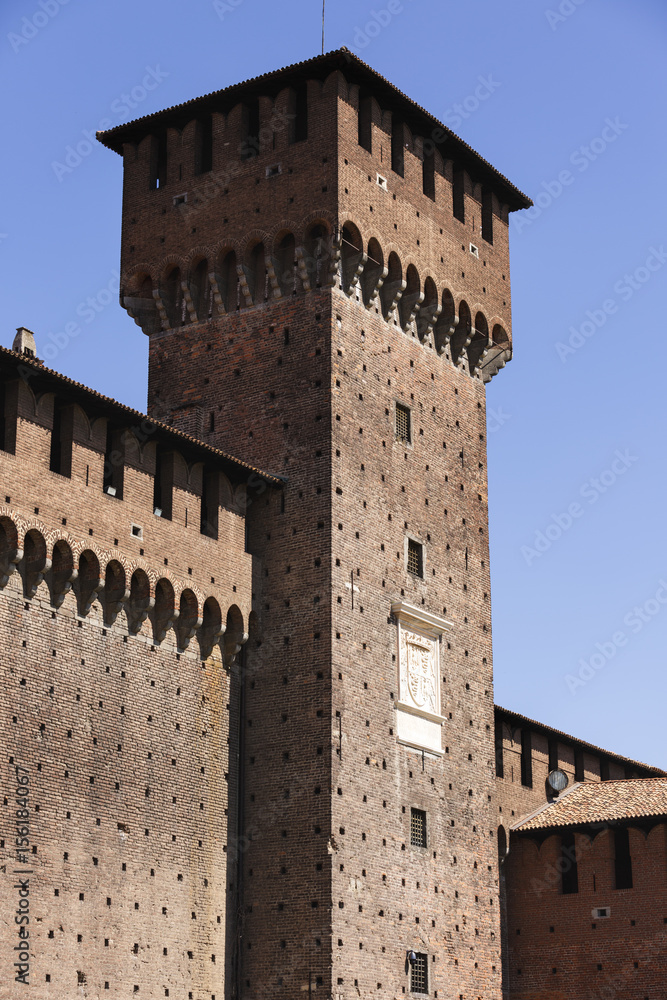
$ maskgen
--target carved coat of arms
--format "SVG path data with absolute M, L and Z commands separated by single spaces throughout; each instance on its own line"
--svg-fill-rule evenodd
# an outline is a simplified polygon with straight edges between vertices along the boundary
M 405 631 L 403 635 L 407 687 L 412 701 L 416 707 L 435 713 L 437 712 L 437 700 L 435 670 L 435 665 L 433 653 L 433 642 L 420 635 Z

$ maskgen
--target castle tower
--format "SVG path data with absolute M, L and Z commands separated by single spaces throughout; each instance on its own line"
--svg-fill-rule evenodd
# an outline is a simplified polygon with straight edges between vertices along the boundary
M 100 140 L 124 157 L 121 302 L 150 339 L 149 413 L 249 464 L 285 478 L 282 491 L 249 486 L 246 512 L 257 628 L 246 643 L 238 696 L 238 793 L 237 837 L 230 837 L 226 995 L 250 998 L 310 995 L 389 998 L 412 992 L 443 996 L 501 998 L 497 817 L 493 814 L 494 738 L 486 463 L 485 384 L 511 357 L 508 215 L 531 202 L 461 140 L 345 49 L 269 74 L 103 133 Z

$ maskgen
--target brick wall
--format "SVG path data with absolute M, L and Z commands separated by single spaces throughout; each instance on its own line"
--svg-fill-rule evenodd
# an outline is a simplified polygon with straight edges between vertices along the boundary
M 102 492 L 107 419 L 92 420 L 79 405 L 71 404 L 73 434 L 71 476 L 49 470 L 54 398 L 68 389 L 43 373 L 27 372 L 28 380 L 9 381 L 7 395 L 12 452 L 0 451 L 3 494 L 0 509 L 0 631 L 3 643 L 0 725 L 4 735 L 5 813 L 0 850 L 8 872 L 18 867 L 14 835 L 15 767 L 26 768 L 30 790 L 30 984 L 36 996 L 174 996 L 191 990 L 198 998 L 224 995 L 228 898 L 228 846 L 235 859 L 236 738 L 229 714 L 239 700 L 232 659 L 250 619 L 252 557 L 244 551 L 244 515 L 229 493 L 219 510 L 220 540 L 199 534 L 199 491 L 184 456 L 177 454 L 172 521 L 153 515 L 154 438 L 169 445 L 153 426 L 146 442 L 128 437 L 122 500 Z M 9 957 L 17 940 L 10 890 L 0 926 L 0 949 Z M 172 627 L 158 613 L 160 587 L 170 585 L 181 614 Z M 0 995 L 13 998 L 20 987 L 6 971 Z M 206 616 L 215 606 L 220 614 L 219 624 Z M 137 593 L 134 583 L 144 580 L 147 590 Z M 29 386 L 39 381 L 41 390 L 35 397 Z
M 215 415 L 205 439 L 247 461 L 288 476 L 283 499 L 273 497 L 249 509 L 250 545 L 259 567 L 252 586 L 260 619 L 259 639 L 246 647 L 244 791 L 243 911 L 239 934 L 242 995 L 280 996 L 291 990 L 323 989 L 341 996 L 401 994 L 409 988 L 404 959 L 409 949 L 428 953 L 430 992 L 499 995 L 500 973 L 496 832 L 493 820 L 493 712 L 488 555 L 484 384 L 469 374 L 471 359 L 460 336 L 455 365 L 448 337 L 436 344 L 435 314 L 427 332 L 393 306 L 385 312 L 367 274 L 366 248 L 374 235 L 384 252 L 419 265 L 422 283 L 433 273 L 439 304 L 445 283 L 468 296 L 472 312 L 488 296 L 488 325 L 495 319 L 510 330 L 505 220 L 495 219 L 497 238 L 478 261 L 462 243 L 445 177 L 438 178 L 435 204 L 423 195 L 414 155 L 394 194 L 371 188 L 386 208 L 368 225 L 369 153 L 358 145 L 354 95 L 341 73 L 326 81 L 309 122 L 308 144 L 282 149 L 280 178 L 265 177 L 274 151 L 261 151 L 208 207 L 215 220 L 225 197 L 237 207 L 237 217 L 224 214 L 240 258 L 247 241 L 257 239 L 274 250 L 293 196 L 296 245 L 307 243 L 308 225 L 318 223 L 328 231 L 319 288 L 295 286 L 295 294 L 271 294 L 219 316 L 154 333 L 150 345 L 150 401 L 176 413 L 185 402 Z M 398 744 L 396 736 L 396 628 L 390 604 L 401 599 L 453 620 L 442 649 L 443 757 L 425 755 Z M 424 544 L 426 577 L 419 581 L 405 571 L 404 548 L 407 534 Z M 412 806 L 427 811 L 428 849 L 411 849 L 408 824 Z M 405 449 L 394 437 L 395 402 L 411 408 L 415 440 Z M 363 242 L 363 255 L 331 232 L 349 221 Z M 257 231 L 247 229 L 252 204 L 259 206 Z M 469 184 L 469 232 L 476 203 Z M 338 181 L 329 175 L 330 162 L 338 163 Z
M 562 860 L 559 835 L 554 834 L 539 842 L 524 836 L 515 839 L 507 859 L 509 965 L 511 996 L 521 1000 L 621 996 L 638 1000 L 662 996 L 667 975 L 666 959 L 667 887 L 665 879 L 666 833 L 664 822 L 649 828 L 629 827 L 633 888 L 615 889 L 612 828 L 575 833 L 579 892 L 564 895 L 561 889 Z M 608 908 L 609 917 L 598 917 L 593 910 Z

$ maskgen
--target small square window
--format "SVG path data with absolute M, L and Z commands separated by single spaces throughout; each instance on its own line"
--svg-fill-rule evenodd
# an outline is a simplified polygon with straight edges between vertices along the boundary
M 427 971 L 427 955 L 422 953 L 417 953 L 415 959 L 410 968 L 410 991 L 414 993 L 423 994 L 428 994 Z
M 406 443 L 411 443 L 411 412 L 409 408 L 397 402 L 396 406 L 395 425 L 396 438 Z
M 411 812 L 411 818 L 410 841 L 412 846 L 423 847 L 427 847 L 426 830 L 426 812 L 412 807 Z
M 407 562 L 407 566 L 408 572 L 419 577 L 423 577 L 423 546 L 412 539 L 408 539 Z

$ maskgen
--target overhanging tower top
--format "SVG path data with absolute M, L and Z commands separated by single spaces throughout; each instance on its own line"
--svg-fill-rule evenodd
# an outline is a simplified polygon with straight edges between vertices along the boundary
M 431 136 L 444 155 L 455 159 L 495 190 L 511 211 L 529 208 L 533 202 L 489 163 L 444 124 L 402 92 L 345 47 L 305 61 L 281 68 L 123 124 L 98 134 L 99 141 L 121 155 L 124 143 L 137 143 L 149 132 L 164 126 L 181 128 L 198 115 L 229 111 L 243 98 L 278 93 L 283 87 L 312 79 L 324 80 L 332 73 L 340 71 L 351 81 L 366 89 L 381 101 L 390 103 L 393 111 L 404 119 L 414 132 Z

